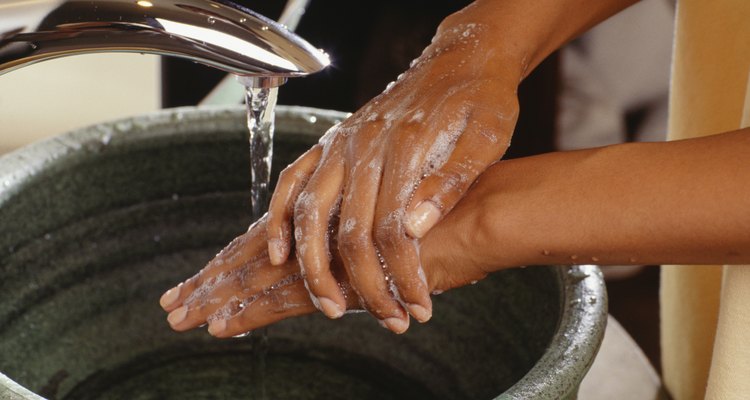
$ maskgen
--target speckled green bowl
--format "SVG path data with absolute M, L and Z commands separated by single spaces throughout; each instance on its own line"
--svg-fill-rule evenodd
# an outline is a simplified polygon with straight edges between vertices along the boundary
M 367 314 L 349 315 L 337 322 L 315 315 L 284 321 L 269 328 L 264 374 L 255 347 L 262 343 L 258 335 L 232 340 L 215 340 L 202 330 L 180 334 L 170 330 L 157 300 L 163 291 L 201 268 L 218 250 L 250 225 L 247 138 L 242 108 L 186 108 L 104 124 L 63 135 L 0 157 L 0 399 L 158 399 L 259 398 L 264 390 L 266 399 L 572 399 L 602 340 L 606 316 L 606 294 L 600 271 L 595 267 L 536 267 L 500 272 L 474 286 L 458 289 L 435 297 L 434 317 L 427 325 L 413 324 L 408 334 L 396 336 L 381 328 Z M 338 112 L 281 106 L 277 113 L 275 171 L 292 161 L 331 125 L 347 115 Z

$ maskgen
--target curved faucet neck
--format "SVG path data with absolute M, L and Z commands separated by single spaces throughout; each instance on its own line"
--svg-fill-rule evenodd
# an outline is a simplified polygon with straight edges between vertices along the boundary
M 71 55 L 102 52 L 126 52 L 147 53 L 184 58 L 211 66 L 246 78 L 248 83 L 264 86 L 277 86 L 290 77 L 303 76 L 324 69 L 329 63 L 327 55 L 277 23 L 236 4 L 222 0 L 5 0 L 0 7 L 0 74 L 37 62 Z

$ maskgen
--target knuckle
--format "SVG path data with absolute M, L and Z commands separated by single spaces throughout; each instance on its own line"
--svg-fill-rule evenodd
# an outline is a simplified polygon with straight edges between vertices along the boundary
M 296 176 L 296 168 L 292 165 L 288 166 L 280 172 L 278 180 L 279 184 L 278 186 L 286 186 L 295 180 Z
M 395 302 L 390 296 L 383 293 L 384 292 L 377 291 L 369 293 L 365 290 L 360 297 L 360 302 L 363 308 L 364 308 L 381 319 L 392 316 L 398 313 L 398 307 Z
M 271 311 L 276 311 L 276 312 L 280 311 L 283 307 L 281 307 L 285 304 L 286 296 L 282 290 L 273 290 L 268 293 L 267 298 L 268 305 Z
M 340 229 L 338 237 L 339 251 L 345 256 L 350 256 L 366 248 L 371 241 L 369 233 L 363 229 L 353 229 L 345 231 L 341 230 Z
M 419 295 L 427 291 L 426 287 L 420 279 L 412 273 L 412 269 L 410 267 L 407 274 L 400 274 L 397 276 L 394 275 L 395 284 L 398 289 L 400 295 L 404 301 L 411 302 L 414 300 L 419 300 L 422 296 Z
M 384 248 L 391 248 L 397 245 L 402 238 L 404 233 L 403 225 L 397 220 L 389 218 L 385 221 L 377 225 L 375 229 L 375 240 L 379 247 Z
M 469 186 L 472 181 L 471 172 L 466 170 L 467 165 L 463 163 L 456 163 L 448 165 L 436 174 L 436 178 L 440 179 L 440 184 L 438 188 L 440 193 L 448 194 L 459 191 L 462 191 Z
M 424 121 L 424 113 L 421 109 L 413 112 L 407 113 L 399 122 L 397 131 L 400 137 L 407 138 L 415 137 L 417 135 L 421 132 L 425 130 L 426 125 Z
M 312 192 L 303 191 L 297 198 L 294 205 L 294 214 L 295 224 L 304 224 L 308 218 L 316 218 L 319 214 L 319 210 L 318 212 L 319 205 L 316 194 Z
M 284 220 L 285 216 L 284 207 L 278 203 L 272 198 L 269 204 L 266 220 L 266 231 L 270 233 L 272 231 Z

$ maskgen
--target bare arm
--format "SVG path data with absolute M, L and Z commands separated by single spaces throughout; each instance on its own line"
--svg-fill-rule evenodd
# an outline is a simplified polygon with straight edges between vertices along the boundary
M 486 172 L 459 205 L 422 243 L 424 262 L 448 271 L 453 266 L 468 263 L 488 272 L 519 265 L 536 265 L 589 263 L 601 265 L 620 264 L 750 264 L 750 128 L 714 136 L 671 142 L 625 144 L 587 150 L 555 153 L 498 163 Z M 455 243 L 456 248 L 446 248 L 445 242 Z
M 496 46 L 488 51 L 497 56 L 497 64 L 489 67 L 497 68 L 506 63 L 521 65 L 520 77 L 524 78 L 550 54 L 592 27 L 640 0 L 539 0 L 535 1 L 519 0 L 477 0 L 469 6 L 446 19 L 441 25 L 441 29 L 468 23 L 480 23 L 486 25 L 490 33 L 495 36 Z

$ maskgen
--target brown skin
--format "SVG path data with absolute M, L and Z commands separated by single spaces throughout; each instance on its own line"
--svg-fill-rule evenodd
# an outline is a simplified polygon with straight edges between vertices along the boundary
M 327 316 L 338 319 L 346 308 L 346 296 L 340 289 L 329 258 L 325 234 L 334 215 L 339 216 L 338 243 L 342 265 L 353 290 L 370 313 L 394 331 L 403 331 L 411 316 L 421 322 L 429 320 L 432 312 L 430 289 L 419 276 L 421 270 L 417 240 L 452 210 L 478 176 L 506 153 L 518 114 L 517 88 L 522 79 L 550 53 L 590 27 L 632 4 L 636 0 L 478 0 L 466 8 L 446 18 L 441 24 L 432 43 L 415 63 L 394 85 L 326 134 L 325 138 L 286 170 L 281 176 L 269 208 L 266 233 L 270 258 L 273 264 L 280 265 L 290 258 L 293 231 L 296 237 L 296 257 L 311 293 Z M 442 141 L 452 143 L 442 152 L 443 158 L 435 163 L 435 144 Z M 382 269 L 378 254 L 386 261 Z M 388 279 L 392 279 L 393 288 L 389 291 Z M 402 301 L 395 301 L 393 290 Z
M 420 241 L 421 257 L 428 290 L 448 290 L 481 279 L 490 273 L 515 266 L 586 263 L 609 264 L 750 264 L 750 171 L 745 162 L 750 150 L 750 128 L 709 137 L 662 143 L 627 144 L 570 152 L 562 152 L 501 162 L 488 169 L 449 215 Z M 231 301 L 232 297 L 246 298 L 265 291 L 263 295 L 223 323 L 214 321 L 209 326 L 209 332 L 218 337 L 229 337 L 287 318 L 317 311 L 302 280 L 287 279 L 300 276 L 299 266 L 293 256 L 281 266 L 272 266 L 264 242 L 265 228 L 263 220 L 230 245 L 195 276 L 163 296 L 161 302 L 174 329 L 180 331 L 194 328 L 206 322 L 209 315 Z M 249 279 L 228 278 L 211 287 L 207 281 L 223 272 L 248 270 Z M 343 287 L 348 310 L 360 309 L 360 299 L 347 283 Z M 331 263 L 335 278 L 343 282 L 349 281 L 338 256 Z M 196 289 L 202 286 L 207 290 L 186 302 Z
M 750 260 L 750 171 L 747 165 L 747 155 L 750 150 L 750 128 L 702 138 L 668 142 L 624 144 L 592 149 L 555 153 L 501 162 L 486 171 L 462 201 L 421 243 L 424 264 L 447 271 L 459 265 L 468 265 L 489 273 L 506 268 L 523 265 L 579 264 L 618 265 L 698 264 L 747 264 Z

